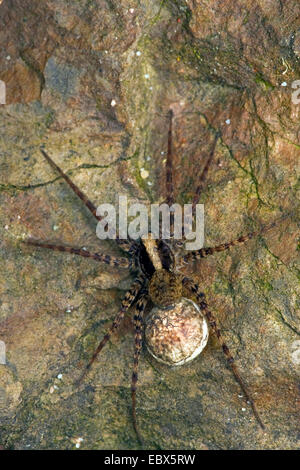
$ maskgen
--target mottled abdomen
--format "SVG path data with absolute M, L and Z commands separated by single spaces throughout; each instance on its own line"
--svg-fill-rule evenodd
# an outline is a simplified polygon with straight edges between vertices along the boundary
M 208 328 L 207 323 L 198 306 L 192 301 L 188 299 L 182 298 L 175 306 L 169 309 L 162 309 L 158 307 L 154 307 L 146 320 L 145 337 L 147 347 L 152 356 L 164 364 L 173 366 L 180 365 L 192 360 L 199 355 L 207 343 L 208 337 Z

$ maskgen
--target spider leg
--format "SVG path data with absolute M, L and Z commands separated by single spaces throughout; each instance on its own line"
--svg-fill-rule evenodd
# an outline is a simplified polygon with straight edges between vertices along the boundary
M 263 226 L 262 228 L 256 231 L 251 232 L 236 239 L 232 241 L 225 243 L 219 245 L 214 247 L 209 247 L 203 248 L 199 250 L 194 251 L 190 251 L 181 258 L 183 262 L 187 263 L 192 260 L 198 260 L 207 256 L 212 255 L 217 252 L 228 250 L 237 245 L 244 243 L 260 234 L 261 234 L 271 229 L 280 221 L 287 217 L 286 215 L 280 219 L 268 225 Z
M 61 169 L 50 157 L 43 149 L 40 149 L 42 154 L 48 162 L 61 176 L 68 184 L 72 189 L 77 196 L 82 200 L 84 204 L 98 221 L 102 221 L 103 217 L 97 215 L 97 209 L 94 205 L 88 198 L 72 181 L 67 174 L 62 171 Z M 116 236 L 116 241 L 126 252 L 130 247 L 130 243 L 126 240 L 120 239 Z
M 174 202 L 174 197 L 173 174 L 173 163 L 172 140 L 172 129 L 173 111 L 170 109 L 168 114 L 169 118 L 168 142 L 168 147 L 166 165 L 166 202 L 170 207 Z
M 131 287 L 126 293 L 124 298 L 122 301 L 120 310 L 116 316 L 111 326 L 100 342 L 98 346 L 95 350 L 90 360 L 81 376 L 78 381 L 79 384 L 83 379 L 91 367 L 96 358 L 108 341 L 113 333 L 117 330 L 120 324 L 123 319 L 126 312 L 131 306 L 137 297 L 141 290 L 144 284 L 144 278 L 140 277 L 134 281 Z
M 247 389 L 246 385 L 241 377 L 238 369 L 230 352 L 228 347 L 225 342 L 217 325 L 216 320 L 213 315 L 208 308 L 207 302 L 204 294 L 200 292 L 198 285 L 188 278 L 184 278 L 182 282 L 184 287 L 195 297 L 197 302 L 204 314 L 210 326 L 214 332 L 218 339 L 224 354 L 225 354 L 227 361 L 230 366 L 235 378 L 244 394 L 248 403 L 251 405 L 253 413 L 255 417 L 262 429 L 266 429 L 259 415 L 254 402 Z
M 132 403 L 132 407 L 133 423 L 135 431 L 139 441 L 142 443 L 142 440 L 138 428 L 137 424 L 136 411 L 136 393 L 138 377 L 138 369 L 139 359 L 142 348 L 142 329 L 143 315 L 148 299 L 146 295 L 142 295 L 135 305 L 134 326 L 135 324 L 135 347 L 133 368 L 131 388 Z
M 166 164 L 166 202 L 169 207 L 174 204 L 174 196 L 173 173 L 173 159 L 172 136 L 172 129 L 173 115 L 173 111 L 170 109 L 168 113 L 169 121 L 168 140 L 168 144 Z M 170 238 L 172 239 L 174 235 L 174 214 L 172 211 L 170 214 Z M 162 237 L 162 227 L 160 227 L 160 237 Z
M 82 249 L 49 243 L 44 243 L 31 239 L 22 242 L 26 244 L 49 249 L 56 251 L 65 252 L 72 254 L 78 255 L 87 258 L 91 258 L 97 261 L 105 263 L 109 265 L 116 266 L 124 268 L 129 268 L 131 264 L 131 260 L 127 258 L 117 258 L 113 256 L 101 253 L 92 253 L 84 249 Z
M 198 185 L 195 192 L 192 202 L 192 219 L 195 215 L 195 210 L 200 198 L 201 190 L 203 189 L 207 176 L 209 168 L 213 159 L 218 138 L 220 137 L 220 133 L 218 131 L 215 135 L 214 141 L 208 157 L 204 167 L 199 177 Z M 188 219 L 183 222 L 183 235 L 182 240 L 177 240 L 175 244 L 179 247 L 183 247 L 183 243 L 186 239 L 185 232 L 186 234 L 186 227 L 191 226 L 192 224 L 192 220 Z M 172 217 L 172 213 L 171 216 Z
M 97 208 L 94 205 L 88 198 L 72 181 L 58 166 L 49 156 L 43 149 L 40 149 L 42 154 L 48 162 L 61 176 L 68 184 L 72 189 L 77 196 L 82 200 L 86 207 L 87 207 L 97 220 L 101 220 L 103 218 L 96 215 Z
M 173 157 L 172 134 L 172 128 L 173 118 L 174 114 L 171 108 L 168 113 L 169 122 L 168 141 L 168 148 L 166 164 L 166 197 L 165 202 L 170 208 L 174 203 L 174 195 L 173 172 Z M 173 239 L 174 235 L 174 213 L 170 211 L 170 238 Z M 162 231 L 161 222 L 159 223 L 160 227 L 160 238 L 162 238 Z
M 199 201 L 200 195 L 207 177 L 208 171 L 213 159 L 218 138 L 220 137 L 220 134 L 216 132 L 213 144 L 206 162 L 201 174 L 199 178 L 198 185 L 195 192 L 192 203 L 193 214 L 194 216 L 195 208 L 196 206 Z

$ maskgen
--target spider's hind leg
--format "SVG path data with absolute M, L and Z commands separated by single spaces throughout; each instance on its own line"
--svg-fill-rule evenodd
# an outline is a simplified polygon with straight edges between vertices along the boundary
M 205 316 L 210 326 L 217 337 L 223 351 L 226 357 L 227 361 L 230 366 L 236 380 L 239 384 L 241 388 L 248 403 L 251 405 L 253 413 L 255 417 L 262 429 L 266 429 L 259 415 L 255 405 L 254 401 L 248 391 L 246 385 L 240 375 L 240 374 L 228 347 L 225 342 L 218 327 L 215 319 L 213 315 L 208 308 L 207 302 L 204 294 L 200 292 L 198 285 L 188 278 L 183 278 L 183 285 L 191 295 L 195 297 L 198 304 Z
M 108 341 L 113 333 L 117 330 L 121 323 L 126 313 L 133 303 L 139 294 L 144 284 L 144 278 L 140 277 L 135 280 L 130 289 L 126 293 L 124 299 L 123 299 L 121 308 L 119 312 L 116 316 L 111 326 L 100 342 L 98 346 L 95 350 L 91 358 L 84 371 L 77 382 L 80 383 L 83 379 L 91 367 L 96 358 Z
M 132 407 L 133 423 L 136 434 L 140 442 L 143 443 L 138 429 L 137 423 L 136 412 L 136 393 L 138 377 L 138 369 L 139 359 L 142 348 L 142 342 L 143 338 L 142 334 L 142 330 L 143 314 L 145 310 L 148 300 L 147 295 L 142 295 L 136 304 L 135 309 L 134 319 L 135 331 L 135 347 L 133 368 L 131 389 L 132 403 Z

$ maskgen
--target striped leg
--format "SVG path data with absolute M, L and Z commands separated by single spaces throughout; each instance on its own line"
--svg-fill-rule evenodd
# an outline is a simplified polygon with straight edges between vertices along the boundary
M 96 215 L 97 209 L 94 205 L 88 198 L 72 181 L 58 166 L 49 156 L 43 149 L 40 149 L 42 154 L 48 162 L 61 176 L 68 184 L 72 189 L 77 196 L 82 200 L 85 205 L 97 220 L 101 221 L 104 217 Z M 120 247 L 126 251 L 130 250 L 129 249 L 131 244 L 126 240 L 121 240 L 117 236 L 116 241 L 120 246 Z
M 198 285 L 188 278 L 183 278 L 183 285 L 191 295 L 195 297 L 197 302 L 205 316 L 210 326 L 217 337 L 224 353 L 226 357 L 227 361 L 230 366 L 236 380 L 239 384 L 246 398 L 247 402 L 251 405 L 253 413 L 258 422 L 262 429 L 266 429 L 258 413 L 254 402 L 248 391 L 246 386 L 244 382 L 241 377 L 237 367 L 227 345 L 226 344 L 216 323 L 216 321 L 213 315 L 210 311 L 206 302 L 205 295 L 199 291 Z
M 168 141 L 168 145 L 166 165 L 166 202 L 169 207 L 173 205 L 174 201 L 174 196 L 173 173 L 173 160 L 172 137 L 172 130 L 173 112 L 170 108 L 168 115 L 169 119 Z M 172 211 L 170 214 L 170 238 L 172 239 L 174 235 L 174 214 Z M 160 237 L 162 237 L 162 227 L 160 227 Z
M 41 152 L 50 165 L 54 168 L 69 185 L 77 196 L 82 200 L 85 205 L 90 211 L 94 216 L 99 221 L 103 218 L 98 216 L 97 215 L 96 213 L 97 209 L 84 193 L 74 184 L 71 180 L 57 165 L 42 148 Z
M 195 251 L 189 251 L 182 257 L 182 261 L 186 263 L 206 257 L 215 253 L 227 250 L 237 245 L 244 243 L 260 234 L 261 234 L 271 229 L 280 221 L 287 217 L 286 215 L 280 219 L 268 225 L 266 225 L 260 229 L 256 231 L 251 232 L 236 239 L 232 241 L 213 247 L 202 248 L 202 249 Z
M 207 160 L 201 174 L 200 175 L 197 188 L 196 189 L 194 197 L 192 202 L 193 214 L 194 215 L 196 206 L 199 201 L 200 195 L 207 177 L 208 171 L 214 156 L 216 146 L 218 138 L 220 137 L 220 133 L 216 133 L 212 147 Z
M 106 263 L 106 264 L 123 268 L 129 268 L 131 264 L 131 260 L 127 258 L 117 258 L 110 255 L 105 254 L 101 253 L 92 253 L 84 249 L 82 249 L 60 245 L 45 243 L 30 239 L 22 242 L 33 246 L 50 249 L 55 251 L 66 252 L 72 254 L 78 255 L 87 258 L 91 258 L 97 261 Z
M 110 338 L 113 333 L 117 330 L 120 324 L 123 319 L 126 312 L 131 306 L 135 300 L 143 286 L 144 282 L 144 278 L 137 278 L 130 289 L 125 295 L 124 299 L 123 299 L 121 308 L 119 312 L 115 318 L 111 326 L 103 338 L 94 352 L 89 362 L 80 378 L 78 382 L 81 382 L 97 357 Z
M 203 169 L 199 177 L 198 185 L 195 192 L 192 203 L 192 220 L 188 219 L 184 221 L 183 234 L 182 240 L 176 242 L 177 247 L 183 247 L 183 243 L 186 239 L 185 235 L 188 228 L 192 226 L 192 222 L 195 215 L 195 210 L 200 198 L 200 195 L 207 177 L 208 171 L 214 156 L 217 141 L 221 134 L 216 133 L 212 147 L 207 160 Z
M 148 299 L 146 295 L 143 295 L 137 302 L 135 308 L 134 322 L 135 328 L 135 347 L 133 368 L 131 389 L 132 401 L 132 407 L 133 423 L 135 431 L 139 441 L 142 443 L 142 440 L 138 428 L 137 424 L 136 411 L 136 393 L 138 377 L 138 369 L 139 359 L 142 348 L 142 329 L 143 315 Z
M 173 175 L 173 163 L 172 140 L 172 128 L 173 112 L 171 109 L 168 114 L 169 118 L 168 144 L 167 158 L 166 163 L 166 202 L 170 207 L 174 202 L 174 198 Z

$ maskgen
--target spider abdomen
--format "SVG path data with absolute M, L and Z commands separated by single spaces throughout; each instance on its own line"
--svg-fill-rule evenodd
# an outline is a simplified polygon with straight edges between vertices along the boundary
M 199 355 L 207 344 L 208 336 L 208 328 L 207 323 L 198 306 L 192 301 L 183 297 L 175 306 L 169 309 L 163 309 L 156 306 L 151 311 L 146 321 L 145 334 L 145 339 L 147 347 L 152 356 L 159 361 L 167 365 L 174 366 L 185 364 Z

